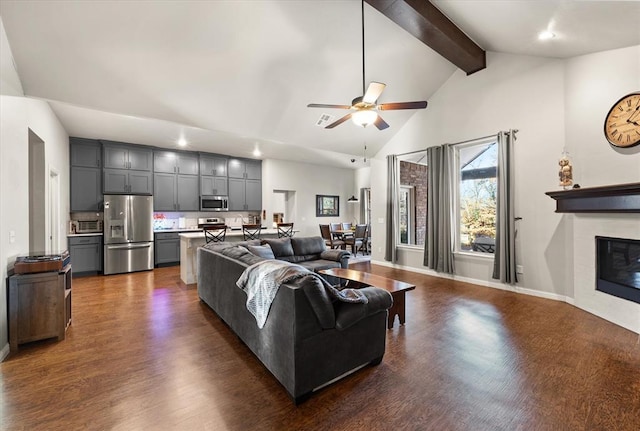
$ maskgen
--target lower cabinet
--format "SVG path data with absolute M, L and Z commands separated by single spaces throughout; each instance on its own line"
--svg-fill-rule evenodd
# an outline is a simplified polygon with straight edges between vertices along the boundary
M 17 352 L 19 344 L 55 337 L 60 341 L 65 339 L 65 332 L 71 321 L 71 266 L 69 263 L 63 270 L 28 274 L 15 274 L 9 277 L 9 288 L 7 300 L 8 308 L 8 333 L 11 352 Z
M 73 267 L 73 276 L 95 274 L 103 271 L 102 236 L 84 236 L 82 237 L 72 237 L 68 238 L 69 242 L 69 250 Z
M 176 265 L 180 263 L 180 241 L 178 232 L 170 232 L 166 233 L 156 233 L 154 246 L 155 254 L 155 266 L 165 266 Z

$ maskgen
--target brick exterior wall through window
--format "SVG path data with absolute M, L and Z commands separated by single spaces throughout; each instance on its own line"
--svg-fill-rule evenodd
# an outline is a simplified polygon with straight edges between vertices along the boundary
M 400 184 L 404 186 L 413 186 L 415 190 L 415 210 L 414 214 L 415 226 L 415 238 L 412 238 L 411 244 L 424 245 L 426 236 L 427 197 L 427 183 L 428 179 L 427 170 L 427 166 L 403 161 L 400 161 Z

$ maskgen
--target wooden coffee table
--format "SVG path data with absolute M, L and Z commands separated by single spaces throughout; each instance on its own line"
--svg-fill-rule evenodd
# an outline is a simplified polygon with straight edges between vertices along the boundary
M 415 285 L 400 281 L 391 279 L 377 275 L 350 269 L 338 268 L 319 270 L 320 274 L 337 277 L 348 281 L 346 287 L 354 288 L 358 288 L 371 286 L 381 288 L 391 293 L 393 300 L 393 306 L 389 309 L 388 320 L 388 329 L 392 329 L 396 314 L 398 314 L 400 325 L 405 324 L 405 292 L 415 289 Z

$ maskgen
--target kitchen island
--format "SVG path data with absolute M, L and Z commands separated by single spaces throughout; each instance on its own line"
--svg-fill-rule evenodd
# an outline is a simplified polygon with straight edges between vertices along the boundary
M 201 230 L 197 232 L 188 232 L 179 234 L 180 240 L 180 276 L 182 281 L 186 284 L 192 284 L 197 282 L 197 248 L 205 244 L 205 239 L 204 232 Z M 228 230 L 225 239 L 226 242 L 243 241 L 244 238 L 242 230 Z M 262 229 L 261 234 L 261 238 L 278 238 L 278 233 L 277 229 Z

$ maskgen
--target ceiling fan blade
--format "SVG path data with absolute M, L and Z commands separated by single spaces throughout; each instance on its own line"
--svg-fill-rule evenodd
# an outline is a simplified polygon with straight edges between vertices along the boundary
M 349 109 L 352 107 L 349 105 L 344 105 L 324 104 L 318 104 L 312 103 L 307 105 L 307 107 L 318 108 L 326 108 L 345 109 Z
M 350 113 L 346 115 L 332 123 L 326 126 L 325 129 L 331 129 L 337 126 L 350 119 L 352 114 Z
M 383 91 L 387 84 L 372 81 L 369 85 L 366 92 L 363 97 L 362 101 L 368 104 L 374 104 L 377 100 Z
M 417 101 L 413 102 L 407 102 L 387 103 L 376 106 L 380 110 L 391 110 L 414 109 L 425 109 L 427 106 L 427 101 Z
M 383 130 L 389 127 L 389 124 L 384 121 L 381 116 L 378 115 L 377 119 L 375 120 L 374 124 L 379 130 Z

